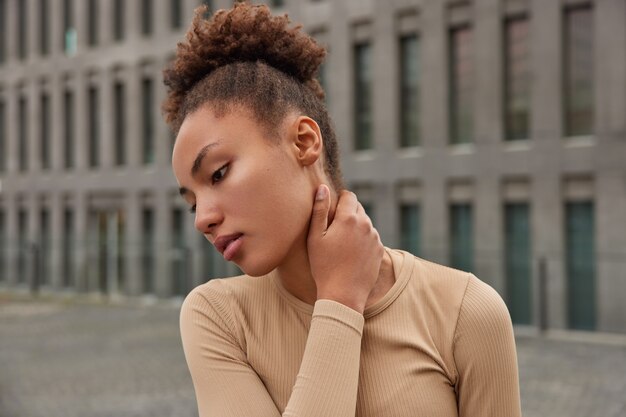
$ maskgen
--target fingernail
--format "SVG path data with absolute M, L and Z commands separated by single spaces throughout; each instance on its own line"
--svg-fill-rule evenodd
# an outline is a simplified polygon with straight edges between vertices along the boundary
M 323 200 L 326 198 L 327 194 L 327 189 L 325 186 L 321 185 L 318 188 L 316 195 L 316 200 Z

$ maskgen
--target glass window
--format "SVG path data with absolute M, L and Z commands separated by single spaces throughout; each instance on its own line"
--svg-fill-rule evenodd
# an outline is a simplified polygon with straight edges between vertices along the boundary
M 88 116 L 89 136 L 88 159 L 90 167 L 97 167 L 99 164 L 99 105 L 98 100 L 99 98 L 98 89 L 93 86 L 88 88 Z
M 420 255 L 420 208 L 416 203 L 410 204 L 405 204 L 400 205 L 400 245 L 401 249 L 405 250 L 415 255 Z
M 182 27 L 182 0 L 170 0 L 170 24 L 172 29 L 178 29 Z
M 77 41 L 77 36 L 76 29 L 74 25 L 73 10 L 73 6 L 74 4 L 72 0 L 63 0 L 63 18 L 62 49 L 67 56 L 72 56 L 76 53 Z
M 473 110 L 474 90 L 472 49 L 473 39 L 472 31 L 470 27 L 466 26 L 452 29 L 450 33 L 449 61 L 450 89 L 449 111 L 450 123 L 450 140 L 452 144 L 460 144 L 473 142 Z
M 41 111 L 40 115 L 41 119 L 40 132 L 40 161 L 42 169 L 50 169 L 51 156 L 50 149 L 51 116 L 50 99 L 49 95 L 46 92 L 41 95 Z
M 504 67 L 505 75 L 505 140 L 527 139 L 529 135 L 530 91 L 530 82 L 529 23 L 527 17 L 507 20 L 505 24 L 505 63 Z
M 50 26 L 49 21 L 50 19 L 49 0 L 39 0 L 39 26 L 40 30 L 39 35 L 39 48 L 41 55 L 46 55 L 49 53 Z
M 89 0 L 87 6 L 87 15 L 88 25 L 87 29 L 88 31 L 87 35 L 88 37 L 87 41 L 89 46 L 94 46 L 98 44 L 99 40 L 99 7 L 98 0 Z
M 473 270 L 473 235 L 472 212 L 472 206 L 468 204 L 452 204 L 450 211 L 450 249 L 451 267 L 470 272 Z
M 18 99 L 18 144 L 19 166 L 19 171 L 24 171 L 28 170 L 28 115 L 27 100 L 25 96 L 20 96 Z
M 154 266 L 155 258 L 154 254 L 155 246 L 155 223 L 154 210 L 151 208 L 144 208 L 142 212 L 142 240 L 141 244 L 142 256 L 142 273 L 143 293 L 154 293 Z
M 153 25 L 153 15 L 152 17 L 153 9 L 153 5 L 152 0 L 141 0 L 141 30 L 142 34 L 147 36 L 151 34 L 153 30 L 152 23 Z
M 0 98 L 0 172 L 4 172 L 6 170 L 7 156 L 7 145 L 6 108 L 5 102 Z
M 279 7 L 283 7 L 284 5 L 284 0 L 272 0 L 271 3 L 272 7 L 278 8 Z
M 595 256 L 594 207 L 592 202 L 566 203 L 565 212 L 567 291 L 568 295 L 568 324 L 570 328 L 580 330 L 594 330 L 596 323 L 596 308 L 595 301 L 596 297 L 595 278 Z
M 113 10 L 112 16 L 113 16 L 112 24 L 113 38 L 115 41 L 119 41 L 123 39 L 125 34 L 125 20 L 124 0 L 113 0 L 112 6 Z
M 27 242 L 28 214 L 26 210 L 21 207 L 18 211 L 18 234 L 16 267 L 17 273 L 17 284 L 25 284 L 27 280 L 26 273 L 27 275 L 27 256 L 31 248 L 29 248 Z
M 27 46 L 28 42 L 27 12 L 28 0 L 21 0 L 16 2 L 17 4 L 17 54 L 18 58 L 24 60 L 27 56 Z
M 504 217 L 505 225 L 505 260 L 506 286 L 506 299 L 513 323 L 530 325 L 532 320 L 531 262 L 530 239 L 529 205 L 525 203 L 512 203 L 505 205 Z
M 64 113 L 63 117 L 64 139 L 64 164 L 65 168 L 74 168 L 74 146 L 75 142 L 74 133 L 74 96 L 72 91 L 67 90 L 64 92 L 63 105 Z
M 45 285 L 50 284 L 50 276 L 49 272 L 51 244 L 50 225 L 50 213 L 47 208 L 43 208 L 40 213 L 39 248 L 39 267 L 37 271 L 40 275 L 41 283 Z
M 400 37 L 400 93 L 401 101 L 400 105 L 401 139 L 401 147 L 417 146 L 419 142 L 419 43 L 417 35 L 413 34 L 412 35 Z
M 6 233 L 7 235 L 6 226 L 6 218 L 5 211 L 0 206 L 0 282 L 6 281 L 6 270 L 7 248 L 7 240 Z
M 124 84 L 117 82 L 114 85 L 114 106 L 113 110 L 114 122 L 114 147 L 115 165 L 120 166 L 125 164 L 126 157 L 125 152 L 126 135 L 125 116 L 125 91 Z
M 372 79 L 371 56 L 371 48 L 369 43 L 355 44 L 354 51 L 354 67 L 353 71 L 354 77 L 354 114 L 355 150 L 363 150 L 372 148 L 372 112 L 371 85 Z
M 63 237 L 62 259 L 63 269 L 63 287 L 70 287 L 75 285 L 73 257 L 75 250 L 74 223 L 74 213 L 71 208 L 67 208 L 64 210 Z
M 6 31 L 7 23 L 7 4 L 6 0 L 0 0 L 0 64 L 6 61 L 6 47 L 7 35 Z
M 566 136 L 592 135 L 594 119 L 593 98 L 594 94 L 593 83 L 593 27 L 592 10 L 589 6 L 569 9 L 565 10 L 564 39 L 565 44 L 564 51 L 564 74 L 565 132 Z
M 148 164 L 153 163 L 155 159 L 154 148 L 154 142 L 153 138 L 154 132 L 154 122 L 155 120 L 153 112 L 154 96 L 154 86 L 151 78 L 144 78 L 142 81 L 142 133 L 143 163 Z

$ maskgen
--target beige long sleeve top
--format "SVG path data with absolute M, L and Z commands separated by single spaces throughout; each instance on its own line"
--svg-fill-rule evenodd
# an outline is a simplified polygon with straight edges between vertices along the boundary
M 257 278 L 245 276 L 210 281 L 195 288 L 184 301 L 180 317 L 181 333 L 186 359 L 192 376 L 201 417 L 275 417 L 279 416 L 388 417 L 426 416 L 431 417 L 521 417 L 516 352 L 510 317 L 501 297 L 490 287 L 471 274 L 426 261 L 403 251 L 387 249 L 393 260 L 395 283 L 385 296 L 361 314 L 339 303 L 328 300 L 318 300 L 314 306 L 308 305 L 287 292 L 273 273 Z

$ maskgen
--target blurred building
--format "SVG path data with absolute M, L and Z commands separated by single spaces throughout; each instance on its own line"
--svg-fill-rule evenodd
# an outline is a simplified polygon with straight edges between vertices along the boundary
M 341 143 L 345 178 L 365 205 L 387 246 L 406 248 L 421 257 L 472 272 L 498 290 L 508 304 L 514 323 L 532 326 L 626 332 L 626 184 L 626 0 L 317 0 L 286 0 L 269 2 L 279 12 L 287 11 L 331 51 L 320 75 Z M 207 278 L 235 273 L 192 228 L 192 215 L 186 213 L 169 166 L 172 136 L 160 117 L 159 106 L 164 97 L 161 72 L 184 33 L 198 0 L 0 0 L 0 289 L 23 292 L 34 286 L 52 292 L 179 296 Z M 229 7 L 232 0 L 212 1 L 212 8 Z

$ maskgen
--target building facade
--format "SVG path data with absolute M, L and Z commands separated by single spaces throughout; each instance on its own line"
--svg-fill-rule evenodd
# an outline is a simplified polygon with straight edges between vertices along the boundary
M 626 174 L 626 0 L 389 0 L 286 0 L 269 2 L 277 12 L 286 12 L 330 50 L 320 75 L 340 142 L 345 180 L 361 199 L 387 246 L 407 249 L 421 257 L 472 272 L 491 285 L 505 298 L 515 324 L 556 328 L 626 332 Z M 87 0 L 0 0 L 0 289 L 24 292 L 34 287 L 53 293 L 170 297 L 183 295 L 192 287 L 212 277 L 236 273 L 236 267 L 224 263 L 193 228 L 193 215 L 186 213 L 169 166 L 172 138 L 158 111 L 165 94 L 161 74 L 188 25 L 197 0 Z M 230 7 L 231 0 L 212 1 L 212 8 Z

